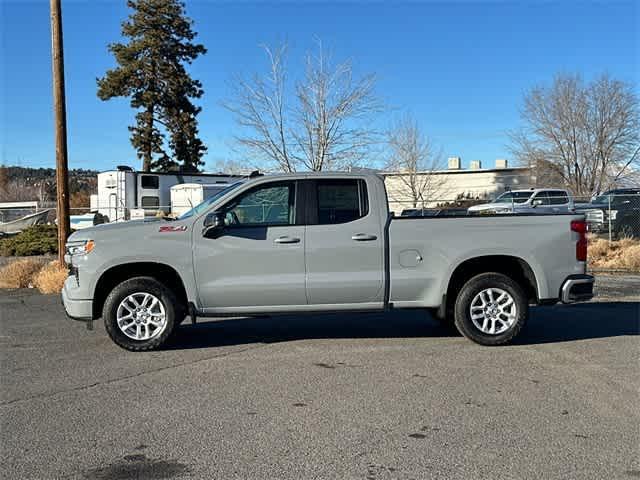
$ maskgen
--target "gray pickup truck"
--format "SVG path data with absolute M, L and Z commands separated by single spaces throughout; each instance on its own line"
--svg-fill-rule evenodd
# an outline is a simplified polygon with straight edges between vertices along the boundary
M 593 277 L 586 274 L 586 226 L 583 215 L 504 215 L 473 217 L 395 217 L 389 213 L 384 180 L 375 174 L 306 173 L 255 177 L 233 185 L 174 220 L 159 219 L 100 225 L 74 233 L 68 240 L 66 258 L 70 271 L 61 296 L 69 317 L 89 321 L 102 317 L 108 334 L 116 344 L 133 352 L 161 347 L 185 317 L 252 316 L 282 313 L 381 311 L 395 309 L 423 309 L 481 345 L 502 345 L 513 339 L 526 323 L 529 305 L 586 300 L 593 296 Z

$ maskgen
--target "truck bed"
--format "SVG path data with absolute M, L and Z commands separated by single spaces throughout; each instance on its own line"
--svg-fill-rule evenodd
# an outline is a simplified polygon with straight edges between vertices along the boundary
M 496 256 L 492 261 L 499 262 L 507 257 L 514 257 L 523 261 L 530 267 L 535 277 L 538 300 L 558 299 L 560 286 L 568 274 L 582 274 L 585 270 L 585 262 L 576 262 L 575 247 L 578 235 L 570 230 L 571 221 L 584 219 L 584 215 L 570 214 L 511 214 L 507 215 L 455 216 L 451 217 L 393 217 L 389 225 L 389 275 L 390 285 L 389 300 L 397 307 L 439 306 L 442 302 L 442 292 L 447 290 L 444 282 L 450 278 L 454 270 L 468 259 L 487 256 Z

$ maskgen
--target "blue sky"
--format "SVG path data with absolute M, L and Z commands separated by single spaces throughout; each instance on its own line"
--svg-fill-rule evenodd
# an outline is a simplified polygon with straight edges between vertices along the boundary
M 230 147 L 235 128 L 231 115 L 218 104 L 230 94 L 229 82 L 234 74 L 263 71 L 266 65 L 259 44 L 287 40 L 290 46 L 289 63 L 294 78 L 306 50 L 313 49 L 315 36 L 320 38 L 336 60 L 352 58 L 357 73 L 377 73 L 379 95 L 397 112 L 410 111 L 446 156 L 460 155 L 465 165 L 476 158 L 491 166 L 495 158 L 511 158 L 506 131 L 518 126 L 522 94 L 533 85 L 548 83 L 557 72 L 578 72 L 588 79 L 605 71 L 638 87 L 640 9 L 637 2 L 350 2 L 223 2 L 186 0 L 187 12 L 195 21 L 195 29 L 209 53 L 196 61 L 190 72 L 204 83 L 203 111 L 199 117 L 201 135 L 209 149 L 206 167 L 211 168 L 217 160 L 233 157 Z M 106 44 L 120 40 L 120 23 L 128 14 L 125 0 L 94 1 L 62 0 L 66 65 L 69 162 L 71 168 L 109 169 L 118 164 L 141 165 L 129 143 L 128 126 L 135 116 L 126 99 L 103 102 L 96 97 L 96 79 L 115 64 Z M 0 163 L 39 167 L 55 166 L 52 124 L 49 10 L 46 0 L 0 0 L 1 69 Z M 381 129 L 388 125 L 393 113 L 379 119 Z

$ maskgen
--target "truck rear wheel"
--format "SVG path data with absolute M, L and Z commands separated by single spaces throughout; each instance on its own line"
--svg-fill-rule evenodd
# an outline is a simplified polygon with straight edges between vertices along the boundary
M 163 345 L 170 336 L 176 324 L 177 301 L 173 292 L 162 283 L 152 277 L 135 277 L 119 284 L 112 290 L 105 301 L 102 315 L 106 330 L 113 341 L 121 347 L 130 351 L 146 351 L 156 349 Z
M 464 284 L 458 295 L 455 304 L 455 325 L 464 336 L 479 344 L 487 346 L 503 345 L 511 341 L 522 329 L 528 317 L 528 303 L 526 295 L 518 283 L 506 275 L 498 273 L 483 273 L 472 278 Z

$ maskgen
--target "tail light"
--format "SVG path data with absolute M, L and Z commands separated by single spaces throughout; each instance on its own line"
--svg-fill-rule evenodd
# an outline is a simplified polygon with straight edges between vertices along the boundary
M 576 260 L 581 261 L 587 261 L 587 237 L 586 239 L 587 225 L 584 220 L 575 220 L 571 222 L 571 231 L 575 232 L 579 234 L 579 238 L 576 244 Z

